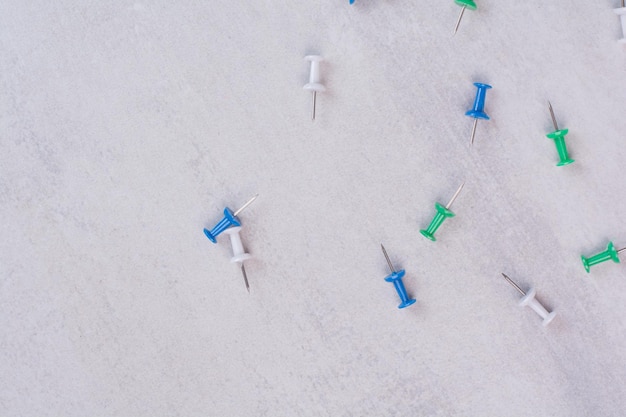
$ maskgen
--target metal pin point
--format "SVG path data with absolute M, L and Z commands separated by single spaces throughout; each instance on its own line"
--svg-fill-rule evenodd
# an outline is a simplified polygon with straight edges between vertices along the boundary
M 617 251 L 618 254 L 624 251 L 626 251 L 626 247 L 623 248 Z
M 477 8 L 476 4 L 475 4 L 474 0 L 454 0 L 456 4 L 462 7 L 454 29 L 454 34 L 456 34 L 463 16 L 466 9 L 468 8 L 471 10 L 476 10 Z
M 520 292 L 522 296 L 525 296 L 526 294 L 512 279 L 505 274 L 503 273 L 501 273 L 504 278 L 515 288 L 516 288 L 518 292 Z
M 476 131 L 478 119 L 475 119 L 473 123 L 472 131 L 471 132 L 470 145 L 473 145 Z
M 386 260 L 388 264 L 389 268 L 392 273 L 394 273 L 396 272 L 385 249 L 385 248 L 381 242 L 381 247 Z
M 241 265 L 241 269 L 246 287 L 246 288 L 249 294 L 250 293 L 250 289 L 248 280 L 245 268 L 243 262 Z
M 457 32 L 463 16 L 465 9 L 466 11 L 466 6 L 463 6 L 462 8 L 454 29 L 454 34 L 453 32 L 454 36 Z
M 237 216 L 239 214 L 245 209 L 254 201 L 255 201 L 259 194 L 256 194 L 241 207 L 236 211 L 233 214 L 233 216 Z
M 446 209 L 450 209 L 450 208 L 460 193 L 465 184 L 465 180 L 459 187 L 448 203 L 445 207 Z
M 549 110 L 553 123 L 553 124 L 555 131 L 557 131 L 559 130 L 558 126 L 552 106 L 549 100 L 548 102 L 549 106 Z

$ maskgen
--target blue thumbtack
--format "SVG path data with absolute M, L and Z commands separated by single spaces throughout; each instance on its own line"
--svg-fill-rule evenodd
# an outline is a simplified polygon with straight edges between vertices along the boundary
M 477 87 L 477 91 L 472 110 L 467 111 L 464 115 L 472 117 L 475 119 L 473 125 L 470 144 L 473 144 L 478 119 L 489 120 L 490 118 L 484 111 L 484 104 L 487 90 L 492 88 L 490 85 L 481 83 L 473 83 Z
M 355 0 L 350 0 L 350 4 L 353 4 Z
M 237 218 L 237 215 L 240 213 L 258 197 L 258 194 L 253 197 L 247 202 L 239 209 L 233 213 L 227 206 L 224 210 L 224 218 L 220 221 L 210 231 L 204 227 L 204 233 L 207 237 L 210 240 L 214 243 L 216 243 L 216 237 L 220 234 L 225 230 L 233 226 L 240 226 L 241 224 Z
M 391 271 L 391 274 L 385 277 L 385 281 L 393 283 L 396 290 L 402 302 L 398 307 L 400 309 L 407 307 L 415 303 L 417 301 L 414 299 L 409 299 L 405 288 L 402 279 L 405 274 L 405 270 L 401 270 L 396 272 L 392 264 L 384 247 L 381 242 L 381 247 L 384 255 Z

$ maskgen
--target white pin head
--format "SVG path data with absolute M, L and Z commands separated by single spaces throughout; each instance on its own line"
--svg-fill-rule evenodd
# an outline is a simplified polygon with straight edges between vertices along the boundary
M 324 60 L 321 56 L 317 55 L 307 55 L 304 59 L 310 62 L 310 69 L 309 82 L 303 86 L 304 89 L 313 93 L 313 103 L 312 120 L 315 120 L 316 104 L 316 96 L 318 92 L 322 92 L 326 91 L 326 87 L 321 83 L 320 78 L 320 62 Z
M 242 228 L 238 226 L 239 227 L 233 227 L 226 229 L 223 233 L 230 235 L 231 243 L 233 251 L 233 256 L 231 259 L 231 263 L 244 263 L 242 262 L 249 259 L 253 257 L 245 252 L 240 235 L 240 232 Z
M 240 235 L 241 227 L 236 225 L 235 227 L 231 227 L 225 230 L 223 233 L 230 235 L 233 252 L 233 256 L 231 259 L 231 263 L 237 263 L 241 265 L 241 269 L 245 284 L 248 292 L 250 291 L 249 286 L 248 280 L 244 265 L 244 261 L 253 258 L 250 254 L 246 253 L 243 247 Z
M 622 7 L 614 9 L 614 12 L 620 16 L 620 19 L 622 28 L 623 36 L 618 42 L 624 44 L 626 43 L 626 7 L 624 7 L 624 3 L 622 0 Z
M 520 300 L 519 305 L 522 306 L 527 306 L 534 310 L 543 320 L 542 325 L 546 326 L 556 317 L 556 312 L 548 312 L 543 305 L 542 306 L 536 298 L 536 290 L 532 287 L 525 296 Z
M 324 60 L 322 56 L 316 55 L 307 55 L 304 59 L 310 62 L 310 69 L 309 82 L 303 86 L 304 90 L 319 92 L 324 92 L 327 88 L 321 83 L 320 72 L 320 62 Z

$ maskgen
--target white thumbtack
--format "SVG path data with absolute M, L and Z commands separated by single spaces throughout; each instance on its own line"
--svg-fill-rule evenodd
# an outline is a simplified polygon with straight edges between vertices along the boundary
M 506 274 L 502 273 L 503 277 L 515 288 L 520 292 L 523 296 L 519 303 L 520 306 L 528 306 L 534 310 L 543 320 L 542 325 L 546 326 L 553 320 L 556 315 L 556 312 L 548 312 L 543 305 L 542 306 L 536 298 L 535 299 L 536 292 L 534 288 L 532 288 L 526 293 L 513 281 Z
M 322 92 L 326 91 L 326 87 L 320 82 L 320 62 L 324 60 L 321 56 L 317 55 L 307 55 L 304 59 L 310 62 L 310 71 L 309 82 L 303 86 L 304 89 L 313 92 L 313 105 L 312 120 L 315 120 L 316 98 L 317 92 Z
M 230 235 L 233 252 L 233 256 L 231 259 L 231 263 L 238 263 L 241 265 L 241 269 L 246 287 L 246 288 L 249 293 L 249 285 L 244 265 L 244 261 L 252 258 L 252 256 L 245 252 L 240 235 L 241 227 L 236 225 L 235 227 L 231 227 L 225 230 L 223 233 Z
M 623 0 L 621 2 L 621 7 L 619 8 L 614 9 L 614 12 L 620 16 L 621 23 L 623 35 L 623 38 L 618 41 L 618 42 L 622 43 L 626 43 L 626 12 L 625 1 Z

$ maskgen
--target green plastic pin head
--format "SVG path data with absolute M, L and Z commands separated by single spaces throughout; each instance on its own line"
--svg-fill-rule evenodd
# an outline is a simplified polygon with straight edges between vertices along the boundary
M 620 251 L 616 250 L 613 243 L 610 241 L 606 250 L 593 256 L 588 258 L 581 256 L 582 263 L 587 273 L 591 272 L 590 271 L 590 267 L 597 264 L 610 260 L 612 260 L 616 263 L 620 263 L 619 255 L 618 255 Z
M 439 203 L 437 202 L 435 205 L 437 212 L 427 229 L 420 230 L 421 234 L 432 241 L 436 241 L 434 234 L 444 221 L 447 218 L 453 217 L 456 215 L 454 213 Z
M 477 8 L 477 6 L 473 0 L 454 0 L 456 4 L 460 6 L 465 7 L 471 10 L 476 10 Z
M 420 233 L 427 238 L 432 241 L 436 241 L 434 234 L 441 225 L 445 219 L 450 217 L 454 217 L 455 215 L 450 209 L 450 208 L 460 193 L 464 186 L 466 182 L 463 182 L 456 191 L 446 206 L 444 206 L 437 202 L 435 206 L 437 212 L 434 217 L 427 229 L 420 230 Z
M 552 132 L 546 135 L 549 138 L 554 140 L 560 160 L 557 166 L 561 166 L 568 165 L 576 161 L 569 158 L 566 145 L 565 138 L 568 132 L 568 129 L 561 129 Z

